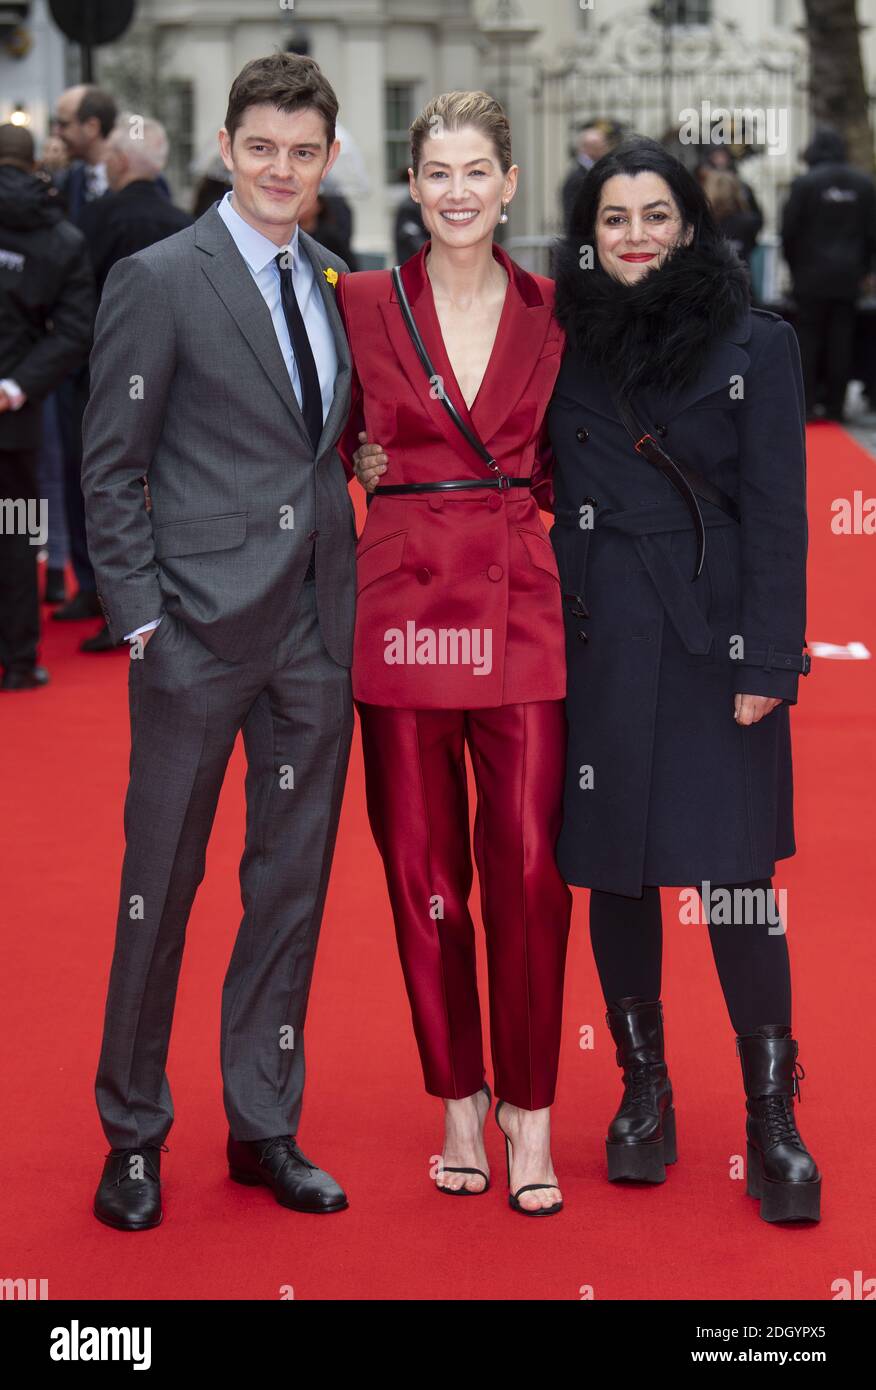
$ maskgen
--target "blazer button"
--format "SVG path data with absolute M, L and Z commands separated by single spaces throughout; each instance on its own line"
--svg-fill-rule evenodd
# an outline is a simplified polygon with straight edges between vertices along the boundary
M 577 634 L 578 637 L 582 642 L 587 643 L 589 640 L 587 633 L 583 630 L 579 630 Z
M 502 500 L 496 492 L 491 492 L 487 499 L 487 505 L 490 510 L 497 511 L 502 507 Z
M 576 437 L 579 442 L 583 443 L 587 441 L 589 437 L 589 431 L 583 427 L 579 427 L 576 431 Z
M 582 499 L 582 505 L 587 505 L 591 507 L 595 510 L 598 506 L 597 500 L 593 497 L 587 496 Z
M 442 511 L 444 504 L 444 499 L 441 495 L 431 494 L 428 497 L 428 505 L 431 510 L 436 511 Z
M 503 571 L 502 567 L 496 564 L 491 564 L 487 570 L 487 576 L 492 582 L 497 582 L 503 578 Z
M 319 537 L 319 530 L 314 530 L 307 534 L 307 539 L 312 541 Z
M 661 436 L 665 436 L 667 433 L 667 426 L 664 424 L 657 424 L 655 427 L 656 433 Z
M 431 571 L 427 568 L 424 567 L 417 570 L 416 575 L 417 578 L 420 583 L 425 585 L 431 582 Z

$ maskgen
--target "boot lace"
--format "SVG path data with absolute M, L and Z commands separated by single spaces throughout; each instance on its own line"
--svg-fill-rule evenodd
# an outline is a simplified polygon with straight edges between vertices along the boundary
M 782 1095 L 773 1095 L 760 1098 L 763 1109 L 763 1119 L 766 1127 L 770 1145 L 786 1142 L 792 1142 L 802 1147 L 802 1141 L 797 1129 L 793 1109 L 793 1095 L 801 1099 L 800 1079 L 805 1078 L 805 1072 L 800 1062 L 795 1062 L 792 1078 L 792 1098 Z
M 628 1068 L 625 1075 L 625 1104 L 636 1105 L 649 1104 L 653 1098 L 653 1086 L 652 1069 L 648 1063 L 637 1063 Z

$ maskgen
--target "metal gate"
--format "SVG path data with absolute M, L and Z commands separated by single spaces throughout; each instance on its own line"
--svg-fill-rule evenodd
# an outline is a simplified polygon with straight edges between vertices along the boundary
M 777 153 L 780 140 L 768 141 L 739 163 L 740 176 L 754 188 L 764 212 L 767 232 L 774 232 L 790 181 L 800 169 L 799 156 L 809 137 L 806 46 L 798 35 L 777 32 L 768 49 L 760 51 L 744 38 L 735 22 L 717 19 L 704 26 L 663 26 L 651 18 L 642 5 L 628 5 L 603 22 L 594 17 L 582 31 L 570 62 L 561 66 L 543 64 L 536 72 L 533 112 L 536 123 L 543 235 L 561 230 L 558 190 L 570 167 L 572 134 L 584 120 L 601 117 L 617 121 L 629 131 L 663 140 L 678 130 L 683 110 L 699 112 L 704 145 L 709 143 L 706 104 L 713 115 L 720 107 L 731 113 L 753 113 L 754 120 L 735 119 L 730 133 L 757 132 L 757 114 L 762 111 L 776 135 L 785 121 L 787 150 Z M 698 149 L 686 143 L 674 151 L 689 164 L 696 163 Z

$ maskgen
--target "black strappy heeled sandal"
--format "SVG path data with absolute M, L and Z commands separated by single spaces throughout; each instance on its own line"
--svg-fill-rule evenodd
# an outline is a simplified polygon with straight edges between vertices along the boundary
M 490 1181 L 489 1176 L 480 1169 L 465 1167 L 451 1167 L 442 1165 L 442 1172 L 469 1174 L 482 1176 L 485 1180 L 485 1186 L 481 1189 L 469 1189 L 464 1186 L 456 1189 L 443 1186 L 437 1183 L 435 1184 L 439 1191 L 449 1195 L 481 1195 L 490 1189 Z M 487 1095 L 488 1107 L 485 1117 L 485 1122 L 492 1102 L 492 1095 L 488 1084 L 484 1083 L 481 1089 Z
M 497 1124 L 504 1137 L 505 1141 L 509 1194 L 509 1204 L 512 1209 L 528 1216 L 545 1216 L 559 1213 L 564 1208 L 562 1199 L 548 1207 L 530 1209 L 521 1205 L 519 1201 L 520 1194 L 527 1191 L 548 1188 L 557 1187 L 557 1183 L 534 1183 L 523 1185 L 514 1193 L 510 1191 L 511 1183 L 511 1157 L 512 1147 L 509 1137 L 502 1127 L 499 1120 L 499 1112 L 505 1101 L 499 1100 L 496 1105 L 494 1116 Z

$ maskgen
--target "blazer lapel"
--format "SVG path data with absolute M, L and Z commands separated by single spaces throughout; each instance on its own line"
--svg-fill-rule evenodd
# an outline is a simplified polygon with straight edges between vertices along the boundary
M 205 274 L 233 318 L 299 429 L 310 448 L 309 435 L 286 368 L 268 308 L 247 266 L 214 206 L 196 223 L 196 242 L 207 254 L 201 265 Z
M 335 288 L 329 285 L 324 272 L 329 263 L 321 255 L 323 248 L 311 237 L 299 228 L 299 243 L 312 265 L 316 284 L 327 313 L 334 340 L 338 363 L 331 406 L 324 422 L 320 443 L 320 449 L 327 437 L 339 433 L 349 409 L 348 389 L 351 376 L 351 359 L 348 341 L 337 305 Z
M 552 316 L 552 306 L 543 303 L 536 285 L 527 272 L 513 262 L 502 248 L 494 245 L 494 254 L 507 271 L 509 278 L 506 300 L 487 369 L 471 410 L 471 418 L 477 432 L 485 442 L 495 436 L 523 394 L 546 340 Z
M 414 396 L 455 451 L 466 450 L 470 447 L 451 419 L 429 379 L 408 333 L 391 279 L 389 300 L 379 302 L 388 338 L 411 386 Z M 430 292 L 424 266 L 425 253 L 430 243 L 426 242 L 419 252 L 401 265 L 402 282 L 418 328 L 436 372 L 446 388 L 451 385 L 449 368 L 440 338 L 436 342 L 433 322 L 434 306 L 431 315 L 424 311 L 424 301 Z M 454 379 L 452 399 L 463 419 L 468 420 L 464 402 L 459 398 Z
M 552 315 L 551 307 L 543 303 L 535 282 L 497 244 L 493 246 L 493 255 L 505 268 L 509 277 L 506 297 L 487 367 L 470 412 L 466 405 L 445 348 L 425 264 L 428 242 L 401 267 L 402 280 L 418 329 L 437 373 L 462 419 L 473 428 L 485 444 L 497 433 L 519 399 L 528 382 L 547 335 Z M 457 449 L 465 442 L 429 383 L 406 327 L 392 287 L 389 303 L 380 303 L 387 333 L 407 376 L 435 422 Z

